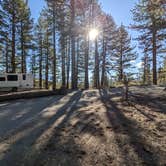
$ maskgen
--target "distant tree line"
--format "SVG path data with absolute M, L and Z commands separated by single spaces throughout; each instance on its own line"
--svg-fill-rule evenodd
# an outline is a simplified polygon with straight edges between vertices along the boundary
M 96 88 L 104 87 L 108 86 L 110 76 L 114 74 L 118 81 L 123 81 L 126 74 L 130 76 L 135 61 L 137 57 L 137 53 L 135 52 L 135 48 L 131 43 L 132 39 L 123 23 L 119 28 L 116 24 L 112 16 L 103 11 L 97 0 L 46 0 L 46 5 L 41 12 L 39 17 L 37 23 L 33 21 L 27 1 L 23 0 L 4 0 L 0 2 L 0 61 L 0 70 L 8 73 L 23 72 L 21 73 L 31 72 L 33 73 L 35 82 L 39 87 L 48 89 L 51 84 L 53 91 L 59 87 L 77 89 L 78 87 L 82 87 L 88 89 L 91 85 Z M 157 55 L 164 55 L 165 53 L 164 49 L 165 29 L 165 11 L 156 16 L 153 12 L 159 10 L 163 11 L 165 8 L 165 2 L 160 1 L 154 2 L 147 0 L 142 0 L 134 7 L 133 12 L 134 20 L 136 24 L 131 27 L 140 30 L 141 34 L 138 39 L 145 55 L 143 59 L 145 63 L 144 68 L 144 75 L 151 71 L 151 67 L 147 65 L 153 61 L 153 83 L 156 84 L 157 78 Z M 90 30 L 95 28 L 99 31 L 99 35 L 92 41 L 88 35 Z

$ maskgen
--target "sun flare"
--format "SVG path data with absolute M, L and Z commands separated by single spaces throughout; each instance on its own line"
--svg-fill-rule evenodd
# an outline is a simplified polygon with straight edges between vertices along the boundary
M 100 32 L 96 29 L 91 29 L 89 32 L 89 37 L 91 41 L 94 41 L 97 37 L 99 33 Z

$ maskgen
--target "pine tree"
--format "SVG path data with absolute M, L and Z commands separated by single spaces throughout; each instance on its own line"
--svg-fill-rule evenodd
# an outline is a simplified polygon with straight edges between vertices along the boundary
M 104 18 L 102 22 L 103 26 L 102 46 L 101 61 L 101 85 L 103 88 L 107 86 L 107 75 L 110 74 L 110 73 L 112 69 L 111 58 L 114 53 L 114 48 L 116 46 L 115 42 L 116 44 L 115 38 L 116 40 L 116 25 L 111 15 L 106 15 L 106 14 L 102 17 Z M 115 43 L 115 46 L 114 45 Z
M 26 64 L 27 64 L 26 60 L 29 50 L 31 46 L 31 39 L 32 41 L 31 30 L 33 25 L 32 20 L 30 17 L 30 11 L 26 3 L 22 0 L 5 0 L 1 2 L 0 13 L 0 18 L 2 26 L 0 34 L 3 40 L 1 43 L 3 46 L 5 56 L 6 72 L 11 72 L 15 73 L 15 71 L 20 72 L 19 68 L 18 68 L 21 63 L 22 65 L 22 72 L 26 72 Z
M 16 32 L 18 24 L 18 19 L 19 21 L 18 15 L 20 7 L 21 0 L 15 1 L 17 0 L 5 0 L 1 2 L 3 13 L 3 14 L 5 17 L 5 22 L 9 22 L 8 23 L 7 27 L 8 26 L 10 31 L 9 34 L 11 34 L 11 45 L 12 49 L 11 62 L 11 72 L 15 73 L 16 71 L 16 33 L 18 32 Z
M 53 43 L 52 42 L 53 46 L 53 56 L 52 60 L 53 64 L 52 67 L 53 65 L 53 73 L 52 71 L 53 75 L 53 83 L 52 81 L 53 85 L 53 90 L 56 90 L 56 81 L 57 81 L 56 77 L 57 73 L 56 74 L 57 62 L 57 55 L 56 50 L 57 52 L 56 47 L 56 30 L 57 32 L 56 25 L 56 11 L 57 3 L 58 5 L 59 1 L 50 0 L 46 0 L 50 11 L 52 20 L 52 24 L 50 25 L 52 25 L 52 29 Z
M 115 64 L 117 68 L 119 79 L 119 81 L 123 81 L 125 72 L 126 73 L 129 73 L 129 68 L 131 71 L 132 67 L 132 62 L 136 60 L 136 52 L 134 52 L 134 47 L 131 46 L 131 39 L 128 34 L 128 33 L 123 25 L 122 25 L 118 28 L 117 33 L 117 37 L 115 53 Z
M 76 76 L 76 57 L 75 53 L 76 49 L 75 48 L 75 41 L 76 43 L 75 38 L 75 0 L 70 0 L 71 12 L 71 28 L 72 26 L 71 31 L 71 55 L 72 63 L 71 61 L 72 65 L 72 69 L 71 74 L 72 80 L 71 78 L 72 82 L 71 83 L 72 89 L 76 89 L 77 88 L 76 85 L 76 78 L 75 80 Z
M 43 61 L 43 66 L 45 70 L 45 89 L 49 89 L 49 74 L 50 76 L 49 72 L 51 67 L 51 60 L 52 52 L 51 54 L 52 46 L 52 35 L 51 31 L 52 29 L 50 25 L 51 23 L 51 19 L 49 18 L 49 14 L 48 9 L 44 9 L 41 14 L 43 21 L 43 59 L 44 63 Z
M 20 6 L 21 6 L 20 10 L 19 11 L 19 28 L 18 26 L 19 30 L 20 42 L 21 60 L 21 71 L 22 73 L 26 73 L 27 71 L 27 59 L 29 52 L 32 48 L 33 47 L 32 44 L 33 36 L 32 38 L 33 21 L 30 16 L 31 16 L 30 10 L 29 7 L 28 7 L 26 2 L 21 2 Z
M 58 24 L 58 28 L 60 32 L 60 46 L 61 54 L 60 52 L 61 56 L 61 67 L 62 83 L 61 88 L 64 89 L 66 88 L 66 65 L 65 67 L 66 61 L 65 63 L 66 59 L 66 53 L 65 55 L 66 51 L 65 53 L 66 45 L 65 40 L 67 36 L 66 33 L 66 26 L 67 28 L 66 24 L 65 19 L 66 21 L 65 16 L 66 12 L 65 8 L 65 4 L 63 3 L 66 3 L 62 1 L 62 3 L 60 3 L 58 10 L 59 17 Z
M 39 77 L 39 84 L 40 90 L 43 86 L 43 79 L 42 75 L 43 69 L 43 57 L 44 41 L 44 27 L 43 29 L 44 24 L 44 20 L 42 16 L 41 14 L 38 20 L 38 24 L 36 26 L 36 42 L 37 40 L 36 44 L 38 57 L 38 61 Z
M 162 0 L 155 1 L 147 0 L 141 0 L 135 7 L 132 11 L 133 15 L 133 18 L 135 22 L 135 25 L 132 26 L 133 28 L 138 30 L 142 33 L 140 39 L 141 40 L 146 40 L 149 44 L 149 49 L 151 50 L 153 59 L 153 84 L 157 84 L 157 55 L 159 52 L 159 50 L 163 44 L 164 37 L 165 35 L 163 32 L 166 27 L 166 23 L 165 18 L 166 17 L 165 12 L 165 5 L 166 3 Z
M 100 86 L 100 68 L 99 70 L 100 65 L 99 48 L 99 38 L 100 37 L 96 36 L 95 41 L 95 56 L 94 71 L 94 88 L 99 88 Z M 98 15 L 100 16 L 102 13 L 101 9 L 98 3 L 96 2 L 98 1 L 93 1 L 92 6 L 92 14 L 93 22 L 92 20 L 93 24 L 92 27 L 93 27 L 99 24 L 100 22 Z

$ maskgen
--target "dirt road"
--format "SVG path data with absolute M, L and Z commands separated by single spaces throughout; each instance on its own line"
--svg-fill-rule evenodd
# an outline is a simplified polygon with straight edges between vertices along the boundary
M 165 157 L 166 141 L 165 135 L 166 129 L 166 116 L 163 108 L 165 108 L 165 101 L 161 100 L 160 103 L 160 107 L 153 107 L 147 100 L 146 104 L 133 99 L 128 103 L 121 101 L 121 95 L 120 90 L 114 90 L 111 92 L 104 90 L 90 90 L 86 91 L 78 91 L 67 94 L 69 95 L 26 100 L 20 100 L 10 103 L 0 103 L 0 166 L 80 166 L 116 166 L 127 165 L 131 166 L 136 165 L 140 166 L 143 165 L 166 165 Z

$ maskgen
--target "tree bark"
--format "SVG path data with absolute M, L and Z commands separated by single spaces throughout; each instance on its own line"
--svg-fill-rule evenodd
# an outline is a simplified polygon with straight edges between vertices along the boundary
M 5 65 L 6 69 L 6 73 L 10 72 L 9 71 L 9 46 L 8 42 L 9 42 L 7 38 L 6 41 L 5 52 L 6 60 L 6 64 Z
M 56 90 L 56 33 L 55 18 L 55 5 L 54 3 L 53 10 L 53 90 Z
M 123 73 L 123 55 L 122 44 L 122 40 L 121 42 L 120 55 L 120 67 L 119 71 L 120 69 L 119 73 L 120 71 L 119 76 L 119 81 L 123 82 L 121 81 L 123 81 L 123 76 L 124 78 Z
M 34 87 L 36 87 L 36 71 L 35 67 L 36 63 L 36 58 L 34 54 L 32 57 L 32 69 L 33 79 Z
M 13 2 L 12 11 L 12 54 L 11 61 L 12 73 L 15 73 L 16 72 L 16 68 L 15 55 L 16 51 L 15 48 L 16 50 L 15 45 L 16 31 L 16 18 L 14 10 L 15 10 L 15 6 L 14 3 L 16 2 Z
M 89 68 L 88 70 L 89 62 L 89 37 L 86 42 L 85 55 L 85 86 L 84 84 L 85 89 L 89 89 Z
M 70 3 L 71 1 L 71 28 L 72 26 L 71 31 L 71 52 L 72 56 L 71 54 L 72 58 L 72 74 L 71 72 L 72 76 L 72 81 L 71 83 L 72 89 L 77 89 L 76 82 L 76 64 L 75 49 L 75 34 L 74 30 L 75 26 L 75 0 L 71 0 Z
M 76 72 L 75 81 L 76 87 L 78 87 L 78 78 L 79 70 L 78 72 L 79 62 L 79 55 L 80 57 L 79 48 L 79 37 L 77 40 L 77 47 L 76 51 L 77 49 L 76 63 L 76 69 L 75 74 Z
M 96 37 L 95 44 L 95 62 L 94 77 L 94 88 L 99 88 L 100 86 L 100 84 L 99 81 L 100 83 L 99 78 L 99 60 L 98 45 L 98 41 Z
M 66 49 L 67 55 L 67 89 L 69 89 L 69 85 L 70 71 L 70 60 L 71 62 L 70 53 L 70 49 L 71 51 L 70 44 L 70 38 L 68 42 L 67 40 L 68 45 L 67 43 L 67 51 Z
M 153 84 L 156 85 L 157 85 L 157 58 L 156 57 L 157 53 L 156 38 L 157 31 L 155 27 L 155 23 L 153 23 L 153 40 L 152 38 L 153 42 L 152 40 L 153 44 L 152 42 L 153 46 Z
M 21 19 L 21 28 L 20 26 L 21 30 L 21 71 L 22 73 L 26 73 L 26 59 L 25 54 L 24 41 L 23 28 L 23 24 Z
M 39 88 L 42 89 L 42 67 L 43 53 L 43 44 L 42 37 L 40 37 L 40 49 L 39 62 Z
M 66 88 L 66 78 L 65 65 L 65 40 L 63 35 L 62 33 L 61 40 L 61 47 L 62 51 L 61 49 L 62 64 L 62 87 L 60 88 L 64 88 L 62 89 Z
M 102 72 L 101 81 L 101 85 L 104 89 L 106 83 L 106 79 L 105 81 L 106 77 L 106 44 L 103 38 L 103 47 L 102 60 Z
M 48 89 L 49 89 L 48 83 L 48 79 L 49 67 L 49 44 L 48 33 L 48 29 L 47 31 L 47 39 L 46 44 L 47 42 L 46 47 L 47 47 L 46 52 L 47 52 L 46 55 L 46 62 L 45 75 L 45 88 Z

